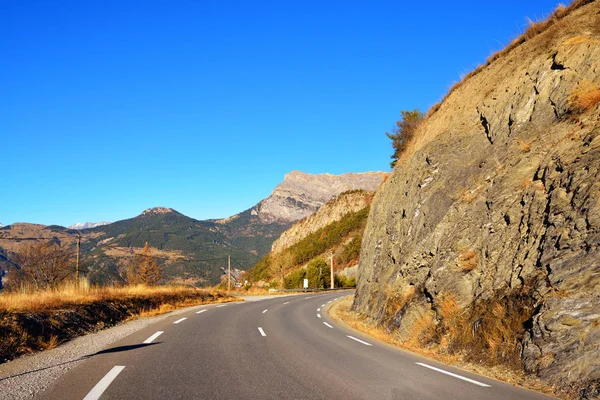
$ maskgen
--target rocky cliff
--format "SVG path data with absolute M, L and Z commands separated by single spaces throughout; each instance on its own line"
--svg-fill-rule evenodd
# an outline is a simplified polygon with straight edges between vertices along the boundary
M 369 206 L 373 196 L 373 192 L 368 192 L 360 190 L 356 190 L 343 193 L 331 200 L 320 208 L 317 212 L 306 218 L 297 222 L 288 229 L 282 233 L 280 237 L 274 242 L 271 249 L 272 253 L 277 253 L 297 243 L 310 234 L 339 220 L 348 213 L 356 212 Z
M 461 354 L 478 363 L 503 364 L 535 374 L 557 388 L 584 398 L 600 396 L 600 100 L 600 1 L 579 1 L 543 27 L 540 33 L 531 34 L 453 89 L 435 112 L 430 113 L 390 177 L 381 186 L 374 199 L 363 240 L 354 308 L 396 331 L 399 337 L 446 353 Z
M 349 173 L 340 175 L 324 174 L 309 174 L 298 171 L 293 171 L 286 175 L 283 182 L 277 186 L 269 197 L 262 201 L 255 207 L 251 211 L 253 215 L 257 215 L 265 223 L 280 222 L 289 223 L 306 217 L 312 214 L 333 197 L 346 191 L 355 190 L 375 191 L 387 174 L 383 172 Z

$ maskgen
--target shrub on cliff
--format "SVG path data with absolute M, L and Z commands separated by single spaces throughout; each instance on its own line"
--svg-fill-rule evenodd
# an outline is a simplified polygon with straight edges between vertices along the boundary
M 415 131 L 423 120 L 424 114 L 417 109 L 410 111 L 402 110 L 400 111 L 402 118 L 396 122 L 396 126 L 392 129 L 392 133 L 386 132 L 386 136 L 392 140 L 392 145 L 394 149 L 394 153 L 391 155 L 392 160 L 390 163 L 391 168 L 393 168 L 403 152 L 405 151 L 408 143 L 414 136 Z

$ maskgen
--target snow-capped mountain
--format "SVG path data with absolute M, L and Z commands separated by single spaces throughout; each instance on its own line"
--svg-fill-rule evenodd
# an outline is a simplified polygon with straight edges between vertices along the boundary
M 99 226 L 107 225 L 111 223 L 112 222 L 101 221 L 103 222 L 95 222 L 77 223 L 68 227 L 70 229 L 80 230 L 84 229 L 93 228 Z

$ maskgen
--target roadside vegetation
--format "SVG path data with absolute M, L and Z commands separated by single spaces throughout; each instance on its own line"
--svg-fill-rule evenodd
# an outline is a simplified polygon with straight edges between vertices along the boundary
M 319 288 L 330 287 L 330 266 L 328 261 L 330 252 L 334 253 L 334 268 L 336 287 L 354 287 L 356 283 L 355 278 L 351 278 L 339 273 L 342 268 L 358 264 L 363 233 L 370 208 L 368 206 L 358 211 L 348 213 L 338 220 L 308 235 L 297 243 L 278 253 L 269 253 L 258 262 L 247 274 L 249 280 L 253 283 L 261 281 L 270 282 L 272 287 L 291 289 L 302 288 L 304 279 L 309 279 L 309 288 Z

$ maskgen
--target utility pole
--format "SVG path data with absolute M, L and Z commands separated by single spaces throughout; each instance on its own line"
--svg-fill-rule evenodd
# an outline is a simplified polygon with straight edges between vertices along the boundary
M 76 286 L 79 287 L 80 277 L 79 269 L 80 255 L 81 234 L 78 231 L 77 236 L 77 247 L 76 266 L 75 274 L 76 276 Z
M 228 255 L 228 291 L 230 291 L 231 277 L 231 268 L 230 259 L 230 255 Z
M 334 255 L 333 251 L 330 252 L 331 258 L 331 265 L 330 269 L 331 273 L 330 275 L 331 283 L 331 289 L 334 289 Z

